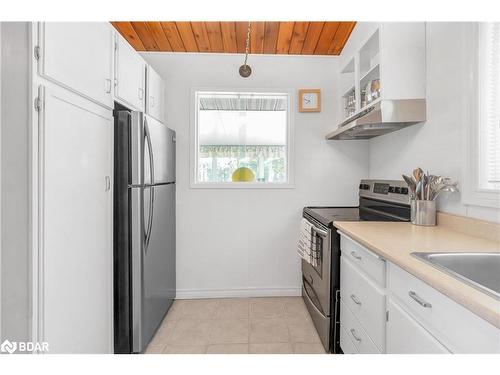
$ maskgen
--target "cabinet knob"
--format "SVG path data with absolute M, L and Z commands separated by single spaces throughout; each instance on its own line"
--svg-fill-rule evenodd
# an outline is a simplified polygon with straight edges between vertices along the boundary
M 144 89 L 140 88 L 138 90 L 138 96 L 140 100 L 143 100 L 143 90 Z

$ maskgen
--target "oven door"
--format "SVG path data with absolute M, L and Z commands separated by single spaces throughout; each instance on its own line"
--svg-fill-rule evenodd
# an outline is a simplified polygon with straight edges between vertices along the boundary
M 312 220 L 314 219 L 306 218 L 313 226 L 313 231 L 316 244 L 315 254 L 317 254 L 318 259 L 317 266 L 314 266 L 302 259 L 302 265 L 303 287 L 311 303 L 313 303 L 317 310 L 327 317 L 330 316 L 330 306 L 331 266 L 331 230 Z

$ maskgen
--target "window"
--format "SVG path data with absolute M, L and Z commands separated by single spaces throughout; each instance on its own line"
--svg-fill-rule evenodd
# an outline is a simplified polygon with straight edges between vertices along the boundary
M 285 93 L 229 92 L 205 92 L 199 91 L 195 93 L 194 155 L 193 176 L 194 184 L 199 186 L 254 187 L 268 187 L 272 185 L 286 187 L 290 181 L 289 155 L 290 151 L 289 94 Z
M 464 183 L 464 196 L 466 204 L 494 207 L 500 207 L 500 23 L 476 23 L 473 35 L 476 53 L 473 60 L 471 80 L 470 101 L 470 116 L 467 129 L 466 172 L 467 177 Z
M 479 79 L 480 91 L 479 96 L 480 100 L 479 115 L 480 120 L 479 125 L 479 149 L 481 150 L 479 161 L 479 188 L 489 190 L 500 190 L 500 23 L 482 23 L 480 26 L 479 57 Z

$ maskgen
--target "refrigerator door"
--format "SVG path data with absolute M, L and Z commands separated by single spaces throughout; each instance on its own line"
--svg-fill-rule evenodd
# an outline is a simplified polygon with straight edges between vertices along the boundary
M 153 174 L 153 184 L 157 184 L 175 182 L 175 132 L 162 123 L 147 115 L 144 115 L 144 123 L 145 131 L 150 140 Z M 145 164 L 145 170 L 147 167 Z
M 132 189 L 132 211 L 134 211 L 134 207 L 143 212 L 139 217 L 132 212 L 133 228 L 132 240 L 133 244 L 132 256 L 133 294 L 133 352 L 143 352 L 155 333 L 166 313 L 173 302 L 176 288 L 175 279 L 175 184 L 166 184 L 161 185 Z

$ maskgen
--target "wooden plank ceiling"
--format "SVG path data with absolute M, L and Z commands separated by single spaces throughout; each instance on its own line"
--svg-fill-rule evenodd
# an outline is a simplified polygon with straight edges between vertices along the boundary
M 190 52 L 227 53 L 245 53 L 245 48 L 248 22 L 112 22 L 113 26 L 120 32 L 137 51 Z M 250 54 L 287 54 L 310 55 L 339 55 L 353 30 L 356 22 L 252 22 L 250 42 Z

